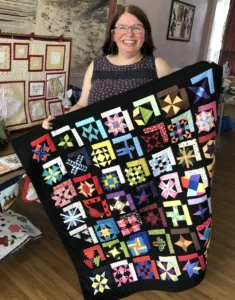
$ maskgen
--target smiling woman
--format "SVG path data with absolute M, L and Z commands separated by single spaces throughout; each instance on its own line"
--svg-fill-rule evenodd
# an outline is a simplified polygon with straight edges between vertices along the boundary
M 78 102 L 72 107 L 70 111 L 76 110 L 104 99 L 124 92 L 138 87 L 158 78 L 162 77 L 171 73 L 171 69 L 163 59 L 154 57 L 153 52 L 155 48 L 153 44 L 151 26 L 149 21 L 143 10 L 134 5 L 119 7 L 110 25 L 106 39 L 103 46 L 103 56 L 97 57 L 89 66 L 85 75 L 81 96 Z M 52 129 L 52 125 L 51 120 L 54 118 L 50 116 L 42 122 L 45 129 Z

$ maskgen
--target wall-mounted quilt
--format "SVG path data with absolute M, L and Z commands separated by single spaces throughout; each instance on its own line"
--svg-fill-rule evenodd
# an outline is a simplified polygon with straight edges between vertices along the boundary
M 42 203 L 73 262 L 78 274 L 85 299 L 120 299 L 138 291 L 151 290 L 181 291 L 195 286 L 201 282 L 204 277 L 206 270 L 212 220 L 211 209 L 211 185 L 213 172 L 216 131 L 217 107 L 222 75 L 222 68 L 212 63 L 200 62 L 170 75 L 123 94 L 99 102 L 81 110 L 56 118 L 53 123 L 53 131 L 36 130 L 14 140 L 13 145 L 33 184 Z
M 6 127 L 11 131 L 19 130 L 29 128 L 38 125 L 50 114 L 56 116 L 63 114 L 61 100 L 57 98 L 58 93 L 63 92 L 68 89 L 69 80 L 71 53 L 71 39 L 64 39 L 61 41 L 55 38 L 37 37 L 35 36 L 33 40 L 26 36 L 11 36 L 5 34 L 0 36 L 0 70 L 1 74 L 0 79 L 0 115 L 7 112 L 8 119 L 6 121 Z

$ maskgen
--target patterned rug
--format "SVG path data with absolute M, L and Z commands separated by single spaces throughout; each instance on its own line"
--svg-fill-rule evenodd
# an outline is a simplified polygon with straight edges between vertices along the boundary
M 211 213 L 211 183 L 213 175 L 217 112 L 217 105 L 221 86 L 222 68 L 214 64 L 200 62 L 129 92 L 105 100 L 83 109 L 55 119 L 53 132 L 39 129 L 17 138 L 13 141 L 14 148 L 33 184 L 40 199 L 64 245 L 78 273 L 83 293 L 85 299 L 120 299 L 138 291 L 151 290 L 182 291 L 193 287 L 200 283 L 205 276 L 212 220 Z

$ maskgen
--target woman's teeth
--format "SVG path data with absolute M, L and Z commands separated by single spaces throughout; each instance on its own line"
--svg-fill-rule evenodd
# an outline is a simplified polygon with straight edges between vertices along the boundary
M 136 42 L 137 41 L 129 40 L 124 40 L 123 43 L 128 44 L 135 44 Z

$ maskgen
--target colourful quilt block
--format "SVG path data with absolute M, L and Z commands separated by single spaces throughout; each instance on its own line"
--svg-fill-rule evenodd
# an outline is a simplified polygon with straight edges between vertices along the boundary
M 211 140 L 209 141 L 208 141 L 206 145 L 203 148 L 204 156 L 209 159 L 214 159 L 215 153 L 215 140 Z
M 118 285 L 118 287 L 122 287 L 121 286 L 138 280 L 137 279 L 136 273 L 134 268 L 133 263 L 128 263 L 128 261 L 127 260 L 123 260 L 115 263 L 112 263 L 111 266 L 113 272 L 113 276 L 115 281 Z
M 157 269 L 156 264 L 153 259 L 152 261 L 149 256 L 143 256 L 141 257 L 133 258 L 134 264 L 137 274 L 138 278 L 143 280 L 152 279 L 159 279 L 159 275 Z
M 158 176 L 163 173 L 172 171 L 173 169 L 173 167 L 172 166 L 176 164 L 175 158 L 171 148 L 170 147 L 166 149 L 161 151 L 154 154 L 152 154 L 152 158 L 149 162 L 150 165 L 152 169 L 153 174 L 155 177 Z
M 182 190 L 179 178 L 178 173 L 174 172 L 174 173 L 167 174 L 160 176 L 160 182 L 159 187 L 162 191 L 161 195 L 163 198 L 168 199 L 169 197 L 176 198 L 176 195 L 177 197 L 178 193 L 182 193 Z
M 102 171 L 103 176 L 101 178 L 104 190 L 109 191 L 111 191 L 119 189 L 121 186 L 121 184 L 123 184 L 126 182 L 121 169 L 119 165 L 118 165 L 107 168 L 104 168 Z
M 137 185 L 146 181 L 147 180 L 147 176 L 150 176 L 150 172 L 147 164 L 145 159 L 143 158 L 141 158 L 141 159 L 129 162 L 126 164 L 127 168 L 125 168 L 125 172 L 126 174 L 127 180 L 130 186 Z
M 108 194 L 106 196 L 109 206 L 109 207 L 113 214 L 117 213 L 118 214 L 124 214 L 130 211 L 134 211 L 136 208 L 134 204 L 133 200 L 130 194 L 125 194 L 125 192 L 123 191 L 118 191 L 120 192 L 116 192 Z
M 88 139 L 90 143 L 96 141 L 102 140 L 107 138 L 107 134 L 105 130 L 101 121 L 102 120 L 96 120 L 92 117 L 91 117 L 75 123 L 76 127 L 82 131 L 81 135 L 84 139 Z
M 117 159 L 110 141 L 105 141 L 103 142 L 102 142 L 95 144 L 92 145 L 93 153 L 92 151 L 91 157 L 93 157 L 93 159 L 94 165 L 100 168 L 100 167 L 104 167 L 111 164 L 112 160 L 113 160 Z
M 129 240 L 126 243 L 129 251 L 132 256 L 134 257 L 147 254 L 149 249 L 150 249 L 150 245 L 148 237 L 146 232 L 138 232 L 140 233 L 133 234 L 129 236 Z
M 158 93 L 157 92 L 157 96 L 160 101 L 161 108 L 166 114 L 166 118 L 172 117 L 173 116 L 177 114 L 182 110 L 185 110 L 189 108 L 189 101 L 187 93 L 185 89 L 184 88 L 180 89 L 176 86 L 173 86 L 169 88 Z
M 88 267 L 92 269 L 95 268 L 100 267 L 101 263 L 106 260 L 106 259 L 103 252 L 101 247 L 99 246 L 101 245 L 97 245 L 83 250 L 84 256 L 84 262 Z
M 194 124 L 191 111 L 189 110 L 184 113 L 172 119 L 171 120 L 172 125 L 168 125 L 168 129 L 172 144 L 176 143 L 179 141 L 181 141 L 189 139 L 192 137 L 192 134 L 195 130 Z
M 178 263 L 175 256 L 170 256 L 168 257 L 158 257 L 161 259 L 157 261 L 157 265 L 161 280 L 170 281 L 174 281 L 174 282 L 179 280 L 179 276 L 181 275 L 181 271 L 180 271 Z
M 35 154 L 33 154 L 33 159 L 37 160 L 38 162 L 42 161 L 45 162 L 50 154 L 51 156 L 50 152 L 55 152 L 56 150 L 56 148 L 49 134 L 45 134 L 47 135 L 44 135 L 31 142 L 31 147 L 36 147 L 31 151 Z
M 145 150 L 147 145 L 147 153 L 151 151 L 158 150 L 158 148 L 163 148 L 165 143 L 167 143 L 169 140 L 166 128 L 164 123 L 162 121 L 161 123 L 150 126 L 143 129 L 144 136 L 142 135 L 141 134 L 141 138 L 145 143 L 146 144 L 142 146 L 144 150 Z
M 167 253 L 174 254 L 175 252 L 174 246 L 173 245 L 171 236 L 166 229 L 153 229 L 148 231 L 150 242 L 155 251 L 160 255 L 163 255 Z
M 193 92 L 195 96 L 194 100 L 194 104 L 198 102 L 202 99 L 211 99 L 210 93 L 211 94 L 213 94 L 215 92 L 215 88 L 213 74 L 212 69 L 209 69 L 202 73 L 191 78 L 191 83 L 196 86 L 192 87 L 189 87 L 189 89 Z
M 210 216 L 206 221 L 201 224 L 197 226 L 196 227 L 197 233 L 198 231 L 199 239 L 200 243 L 203 244 L 203 247 L 207 246 L 208 242 L 209 244 L 211 234 L 211 230 L 212 220 Z
M 107 203 L 106 199 L 102 199 L 102 198 L 98 196 L 96 197 L 87 199 L 82 201 L 84 205 L 88 210 L 88 214 L 89 213 L 91 217 L 96 218 L 100 218 L 105 217 L 103 216 L 110 217 L 111 215 L 111 211 L 110 213 L 109 207 Z
M 48 185 L 52 185 L 57 183 L 61 181 L 63 176 L 64 175 L 68 172 L 67 171 L 60 157 L 58 157 L 46 163 L 42 166 L 44 170 L 42 174 L 42 176 Z
M 122 111 L 121 107 L 116 107 L 118 108 L 112 109 L 102 113 L 101 116 L 104 120 L 104 124 L 108 127 L 108 132 L 109 134 L 113 134 L 113 136 L 117 136 L 119 133 L 122 134 L 129 132 L 127 131 L 131 131 L 135 128 L 134 127 L 129 114 L 127 110 L 123 111 Z
M 198 253 L 194 253 L 189 255 L 178 256 L 179 264 L 182 264 L 182 269 L 183 273 L 186 273 L 189 278 L 192 278 L 192 276 L 196 276 L 198 275 L 205 270 L 206 266 L 205 263 L 206 263 L 203 255 L 198 255 Z
M 153 203 L 153 204 L 145 206 L 145 207 L 139 209 L 140 214 L 143 220 L 145 225 L 149 225 L 151 228 L 154 227 L 161 227 L 159 226 L 167 227 L 166 217 L 165 217 L 163 209 L 159 204 Z
M 123 240 L 122 242 L 118 239 L 107 242 L 103 243 L 102 242 L 102 247 L 105 254 L 105 255 L 109 261 L 118 261 L 127 258 L 131 257 L 130 256 L 128 249 L 125 242 Z
M 185 223 L 189 226 L 193 224 L 192 223 L 191 217 L 189 212 L 188 207 L 186 204 L 182 204 L 181 200 L 174 200 L 172 201 L 164 201 L 163 204 L 164 208 L 166 208 L 166 217 L 170 219 L 171 219 L 172 223 L 174 227 L 178 227 L 180 222 L 187 222 Z
M 56 142 L 56 143 L 59 147 L 63 147 L 65 149 L 75 147 L 75 145 L 82 146 L 83 146 L 83 142 L 81 138 L 75 128 L 71 128 L 71 127 L 67 125 L 55 130 L 54 129 L 51 133 L 51 134 L 54 138 Z
M 81 203 L 82 202 L 74 202 L 68 206 L 64 207 L 62 211 L 64 212 L 59 215 L 63 218 L 63 223 L 66 225 L 68 230 L 73 229 L 76 227 L 80 227 L 84 228 L 83 225 L 85 224 L 85 220 L 83 220 L 87 217 L 84 209 Z
M 100 274 L 96 274 L 94 277 L 90 277 L 90 279 L 92 282 L 91 286 L 93 290 L 95 296 L 97 293 L 101 293 L 103 294 L 105 290 L 109 290 L 110 288 L 107 283 L 108 283 L 109 280 L 106 276 L 105 272 L 104 272 Z
M 140 231 L 141 229 L 142 221 L 140 215 L 136 212 L 132 213 L 130 213 L 122 216 L 121 215 L 120 220 L 117 221 L 118 226 L 120 229 L 123 235 L 123 236 L 128 235 L 134 232 Z
M 178 253 L 179 253 L 179 249 L 182 253 L 192 252 L 194 248 L 197 252 L 200 248 L 199 240 L 196 231 L 192 231 L 188 228 L 187 227 L 183 228 L 171 229 L 170 232 L 175 251 Z
M 179 143 L 178 146 L 179 147 L 179 151 L 177 159 L 178 163 L 184 167 L 185 168 L 189 168 L 195 164 L 195 161 L 200 161 L 202 160 L 200 151 L 198 145 L 197 141 L 196 139 L 192 139 L 192 140 Z
M 111 218 L 104 220 L 100 220 L 96 222 L 98 224 L 94 226 L 95 231 L 100 241 L 100 242 L 104 242 L 112 240 L 117 238 L 117 234 L 119 234 L 119 230 L 113 218 Z
M 133 111 L 133 117 L 138 126 L 143 126 L 147 124 L 152 121 L 152 122 L 156 120 L 156 117 L 160 115 L 160 112 L 159 107 L 154 96 L 155 95 L 151 95 L 149 96 L 133 102 L 133 106 L 136 108 Z
M 71 181 L 72 180 L 67 180 L 58 185 L 53 187 L 54 192 L 51 196 L 51 199 L 55 200 L 55 206 L 63 207 L 64 206 L 70 203 L 71 203 L 72 200 L 77 194 Z
M 102 188 L 98 179 L 97 176 L 92 176 L 92 174 L 91 173 L 87 173 L 87 174 L 73 178 L 73 182 L 74 182 L 77 189 L 78 193 L 82 195 L 86 198 L 89 198 L 97 195 L 101 195 L 103 192 Z
M 115 145 L 120 145 L 121 147 L 116 146 L 115 149 L 116 147 L 115 151 L 118 157 L 122 156 L 126 156 L 130 159 L 132 159 L 137 158 L 143 156 L 143 152 L 138 138 L 136 137 L 132 137 L 132 136 L 129 132 L 129 134 L 119 137 L 112 139 L 112 143 Z

